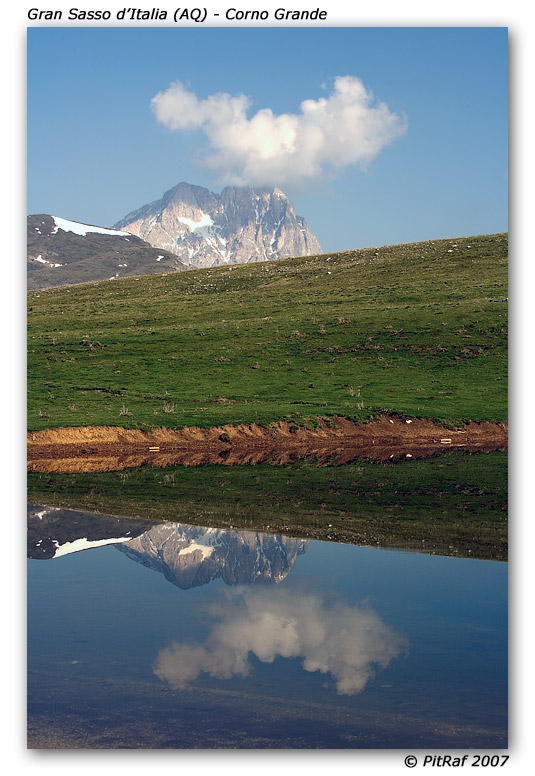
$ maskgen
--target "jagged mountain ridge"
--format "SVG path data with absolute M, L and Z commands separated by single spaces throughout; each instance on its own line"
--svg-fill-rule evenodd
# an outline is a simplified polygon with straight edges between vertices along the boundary
M 184 590 L 206 584 L 219 577 L 228 585 L 246 584 L 258 582 L 281 582 L 294 567 L 297 556 L 306 552 L 308 541 L 294 538 L 233 530 L 222 530 L 194 526 L 177 523 L 156 525 L 142 535 L 116 547 L 130 558 L 153 570 L 162 573 L 167 580 Z
M 29 290 L 67 285 L 77 283 L 113 279 L 118 277 L 151 274 L 188 269 L 187 265 L 170 251 L 158 249 L 131 233 L 79 223 L 46 214 L 28 215 L 27 222 L 27 284 Z
M 123 230 L 142 238 L 155 247 L 173 252 L 183 261 L 194 267 L 207 267 L 228 264 L 255 262 L 322 253 L 316 237 L 310 233 L 304 219 L 296 215 L 292 202 L 278 189 L 239 187 L 225 187 L 219 196 L 205 188 L 183 182 L 166 192 L 161 199 L 143 206 L 129 214 L 115 224 L 113 228 Z

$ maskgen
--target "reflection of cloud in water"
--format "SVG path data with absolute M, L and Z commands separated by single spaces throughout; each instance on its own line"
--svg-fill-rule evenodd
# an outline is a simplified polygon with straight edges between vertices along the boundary
M 384 624 L 375 612 L 339 601 L 332 602 L 317 594 L 293 593 L 286 589 L 243 589 L 226 595 L 226 600 L 210 607 L 210 613 L 216 622 L 205 644 L 175 643 L 159 652 L 154 671 L 159 678 L 167 681 L 176 689 L 182 689 L 204 672 L 221 679 L 247 675 L 250 670 L 248 655 L 251 651 L 263 662 L 272 662 L 276 657 L 303 658 L 303 669 L 312 672 L 330 673 L 335 680 L 338 693 L 348 695 L 359 694 L 374 675 L 374 666 L 385 667 L 409 646 L 406 638 Z

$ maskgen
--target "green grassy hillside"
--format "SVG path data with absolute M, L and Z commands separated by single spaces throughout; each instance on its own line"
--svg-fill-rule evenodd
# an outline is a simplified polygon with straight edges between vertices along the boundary
M 109 425 L 144 428 L 259 422 L 263 424 L 282 419 L 311 424 L 316 417 L 341 415 L 361 421 L 387 411 L 451 424 L 470 419 L 505 421 L 507 410 L 507 302 L 491 300 L 507 298 L 507 235 L 500 234 L 402 245 L 262 263 L 123 279 L 29 292 L 28 421 L 29 430 L 66 426 Z

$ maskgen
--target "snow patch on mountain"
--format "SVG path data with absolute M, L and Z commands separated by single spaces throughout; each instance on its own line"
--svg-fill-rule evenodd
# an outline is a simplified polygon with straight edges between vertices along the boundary
M 110 235 L 116 235 L 130 237 L 130 233 L 124 231 L 120 231 L 102 227 L 93 226 L 72 221 L 62 218 L 56 216 L 52 216 L 55 223 L 55 227 L 52 234 L 56 233 L 60 229 L 64 231 L 69 231 L 79 235 L 85 236 L 88 232 Z
M 190 545 L 183 549 L 179 551 L 178 555 L 184 555 L 192 553 L 198 550 L 201 552 L 203 560 L 211 555 L 214 551 L 214 547 L 209 545 L 201 544 L 193 541 Z
M 123 543 L 131 540 L 133 537 L 121 537 L 117 538 L 90 541 L 86 538 L 80 538 L 70 542 L 66 542 L 61 545 L 55 540 L 53 541 L 57 548 L 54 557 L 56 558 L 65 555 L 84 550 L 106 545 L 111 544 Z
M 189 227 L 191 231 L 199 230 L 205 227 L 213 225 L 213 221 L 210 216 L 202 211 L 200 211 L 201 217 L 199 221 L 195 221 L 192 219 L 178 216 L 178 220 Z

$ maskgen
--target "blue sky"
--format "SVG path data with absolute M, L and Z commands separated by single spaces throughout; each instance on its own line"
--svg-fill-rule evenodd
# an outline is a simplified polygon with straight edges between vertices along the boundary
M 364 85 L 404 129 L 387 141 L 365 165 L 347 163 L 339 149 L 334 173 L 328 166 L 303 181 L 289 175 L 278 186 L 290 197 L 325 251 L 507 231 L 507 83 L 507 28 L 357 28 L 267 28 L 197 28 L 40 27 L 28 29 L 28 212 L 51 214 L 108 227 L 131 210 L 155 199 L 182 180 L 218 191 L 223 187 L 222 163 L 208 168 L 195 162 L 213 140 L 200 126 L 172 131 L 151 109 L 151 100 L 177 80 L 200 107 L 215 93 L 248 96 L 247 120 L 265 108 L 274 116 L 300 114 L 303 100 L 330 99 L 339 76 L 350 76 Z

